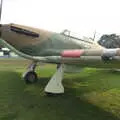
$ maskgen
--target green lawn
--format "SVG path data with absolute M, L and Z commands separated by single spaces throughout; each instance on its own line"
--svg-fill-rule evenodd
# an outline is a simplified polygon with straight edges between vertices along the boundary
M 60 96 L 48 97 L 44 92 L 44 88 L 48 81 L 55 71 L 55 65 L 42 65 L 36 69 L 38 74 L 39 74 L 39 78 L 38 83 L 31 85 L 26 85 L 22 79 L 21 76 L 27 66 L 30 62 L 30 61 L 19 59 L 21 60 L 15 59 L 0 59 L 0 120 L 120 120 L 120 72 L 102 70 L 86 68 L 81 73 L 73 74 L 65 74 L 63 83 L 65 87 L 65 94 Z

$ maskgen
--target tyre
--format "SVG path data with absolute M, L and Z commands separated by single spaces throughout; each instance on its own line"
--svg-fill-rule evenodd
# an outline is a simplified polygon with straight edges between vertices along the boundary
M 27 72 L 24 78 L 25 82 L 28 84 L 36 83 L 38 79 L 37 76 L 37 75 L 34 71 L 31 71 Z

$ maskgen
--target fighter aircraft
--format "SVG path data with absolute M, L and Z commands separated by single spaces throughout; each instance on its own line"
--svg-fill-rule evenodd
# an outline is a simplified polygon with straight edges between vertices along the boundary
M 23 77 L 26 83 L 33 83 L 37 81 L 37 74 L 35 73 L 35 69 L 37 65 L 39 62 L 55 64 L 57 65 L 56 72 L 49 81 L 45 88 L 45 92 L 48 93 L 57 94 L 64 93 L 64 88 L 62 84 L 63 74 L 64 76 L 65 68 L 73 67 L 72 68 L 73 72 L 77 69 L 81 69 L 85 67 L 108 68 L 120 68 L 120 50 L 119 48 L 115 49 L 106 49 L 97 44 L 95 41 L 89 40 L 84 40 L 76 37 L 70 34 L 70 32 L 66 30 L 61 33 L 52 32 L 40 29 L 30 27 L 11 23 L 12 24 L 0 24 L 0 44 L 5 46 L 20 56 L 26 59 L 28 59 L 32 61 L 32 65 L 29 65 L 28 70 L 23 75 Z

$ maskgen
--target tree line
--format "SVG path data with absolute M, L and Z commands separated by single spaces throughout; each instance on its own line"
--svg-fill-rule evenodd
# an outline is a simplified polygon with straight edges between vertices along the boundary
M 109 34 L 106 34 L 102 35 L 98 42 L 99 44 L 107 48 L 120 48 L 120 35 L 113 34 L 107 35 Z

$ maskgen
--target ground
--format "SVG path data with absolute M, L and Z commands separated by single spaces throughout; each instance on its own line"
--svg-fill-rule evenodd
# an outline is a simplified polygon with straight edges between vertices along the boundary
M 37 73 L 39 74 L 39 78 L 38 83 L 31 85 L 26 85 L 22 79 L 21 76 L 27 66 L 31 62 L 26 60 L 20 59 L 0 59 L 0 120 L 120 120 L 120 72 L 115 71 L 111 70 L 105 70 L 86 68 L 80 73 L 74 74 L 65 74 L 63 83 L 65 87 L 65 94 L 60 96 L 47 96 L 44 92 L 44 88 L 48 81 L 55 71 L 55 65 L 42 64 L 41 66 L 37 68 Z

